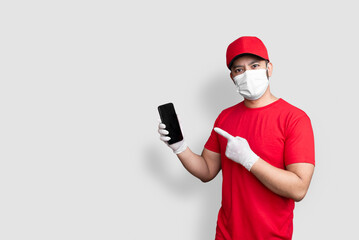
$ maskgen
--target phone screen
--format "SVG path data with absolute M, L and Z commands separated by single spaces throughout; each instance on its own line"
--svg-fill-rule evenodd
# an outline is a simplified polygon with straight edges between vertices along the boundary
M 158 106 L 158 110 L 161 118 L 161 122 L 166 125 L 166 130 L 170 133 L 167 135 L 171 138 L 168 142 L 168 144 L 172 144 L 180 141 L 184 139 L 183 138 L 177 115 L 175 111 L 173 103 L 169 103 Z

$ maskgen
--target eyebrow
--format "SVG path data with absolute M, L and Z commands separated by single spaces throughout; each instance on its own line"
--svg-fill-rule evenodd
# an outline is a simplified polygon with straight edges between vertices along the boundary
M 262 60 L 254 60 L 248 64 L 251 65 L 255 63 L 258 63 Z M 244 65 L 235 65 L 233 66 L 231 67 L 233 68 L 244 67 Z

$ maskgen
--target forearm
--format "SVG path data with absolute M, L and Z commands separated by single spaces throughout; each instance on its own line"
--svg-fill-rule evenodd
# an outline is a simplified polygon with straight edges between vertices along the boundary
M 195 154 L 188 147 L 186 150 L 179 154 L 177 154 L 177 156 L 180 160 L 183 165 L 186 169 L 188 171 L 193 175 L 201 180 L 201 181 L 205 182 L 210 180 L 210 171 L 208 166 L 203 156 Z
M 294 199 L 295 201 L 299 201 L 303 199 L 307 191 L 307 185 L 296 173 L 286 170 L 277 168 L 271 165 L 265 161 L 260 159 L 252 166 L 251 171 L 257 178 L 259 180 L 269 189 L 273 192 L 283 197 Z

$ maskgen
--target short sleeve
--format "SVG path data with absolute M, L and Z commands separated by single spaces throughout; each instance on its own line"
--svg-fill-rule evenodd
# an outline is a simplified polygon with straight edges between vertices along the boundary
M 218 138 L 218 134 L 213 130 L 217 125 L 219 120 L 219 117 L 218 117 L 215 122 L 212 130 L 209 138 L 206 143 L 204 147 L 209 150 L 218 153 L 220 153 L 220 146 Z
M 286 139 L 285 140 L 284 157 L 284 161 L 286 166 L 290 164 L 297 163 L 310 163 L 315 165 L 314 135 L 310 119 L 306 114 L 300 117 L 294 121 L 288 126 Z

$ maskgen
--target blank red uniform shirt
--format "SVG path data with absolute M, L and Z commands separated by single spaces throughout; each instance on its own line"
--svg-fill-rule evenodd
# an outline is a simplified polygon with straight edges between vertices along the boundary
M 216 232 L 216 240 L 283 240 L 291 239 L 293 231 L 293 220 L 294 200 L 277 195 L 264 186 L 255 176 L 239 164 L 229 159 L 225 155 L 227 140 L 212 130 L 211 134 L 205 145 L 207 149 L 221 154 L 221 165 L 223 178 L 222 189 L 222 202 L 218 216 Z M 287 165 L 295 163 L 308 163 L 315 164 L 313 131 L 309 117 L 301 110 L 291 105 L 281 98 L 273 103 L 260 108 L 247 108 L 243 102 L 222 111 L 215 122 L 214 127 L 219 127 L 234 136 L 239 136 L 246 139 L 254 153 L 267 162 L 280 169 L 285 169 Z

